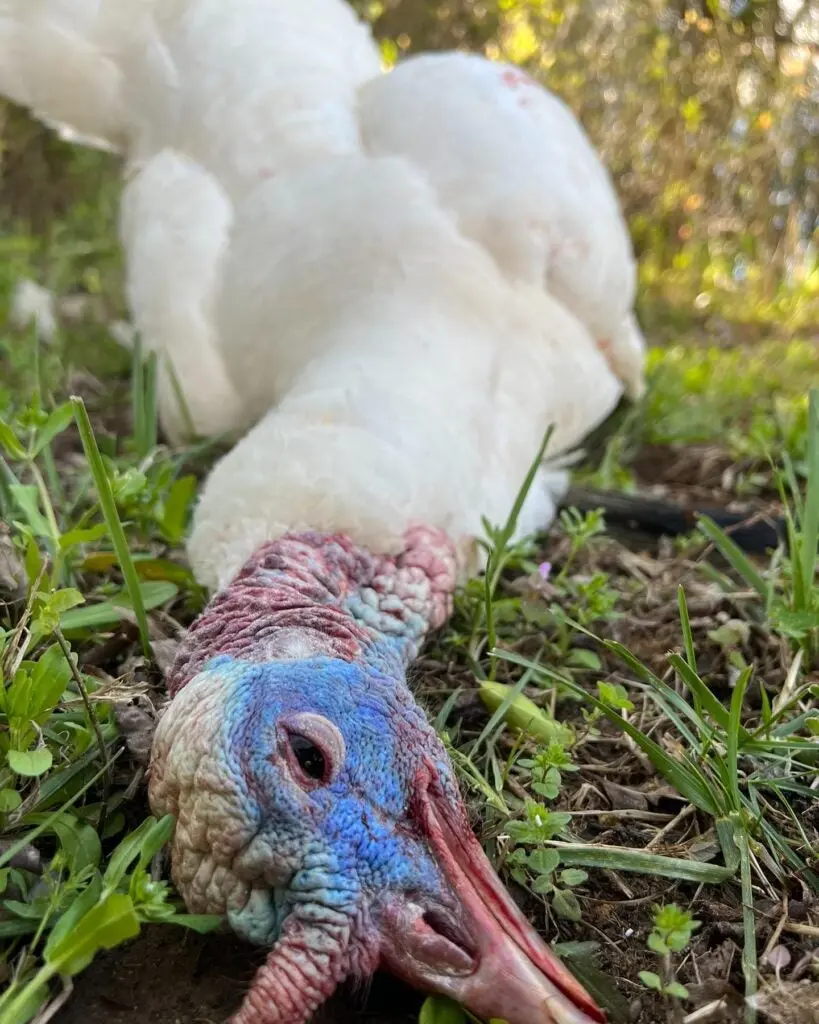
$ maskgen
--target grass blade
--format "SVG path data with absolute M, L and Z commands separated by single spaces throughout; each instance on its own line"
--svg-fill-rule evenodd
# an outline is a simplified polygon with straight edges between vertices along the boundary
M 54 821 L 62 815 L 68 809 L 105 774 L 107 768 L 102 768 L 87 781 L 85 785 L 74 794 L 62 805 L 50 814 L 36 827 L 0 852 L 0 869 L 9 864 L 16 855 L 27 846 L 32 844 L 41 834 L 51 827 Z
M 701 715 L 688 701 L 678 694 L 622 644 L 616 641 L 602 639 L 569 616 L 565 616 L 565 622 L 580 633 L 588 637 L 614 654 L 632 670 L 637 678 L 644 683 L 647 691 L 652 698 L 672 720 L 675 726 L 691 748 L 697 749 L 697 737 L 687 726 L 683 719 L 687 718 L 699 733 L 703 726 Z
M 731 878 L 735 872 L 732 868 L 709 864 L 695 860 L 663 856 L 639 849 L 601 845 L 572 844 L 555 841 L 549 841 L 543 845 L 559 851 L 561 865 L 570 866 L 599 868 L 616 871 L 634 872 L 678 880 L 709 884 L 718 884 Z
M 157 353 L 153 351 L 149 353 L 146 363 L 144 407 L 145 430 L 144 445 L 146 456 L 156 447 L 158 440 L 158 368 Z
M 184 424 L 184 435 L 190 441 L 196 440 L 197 434 L 191 412 L 171 359 L 165 352 L 163 358 L 163 367 L 168 376 L 178 407 L 179 412 Z M 217 439 L 209 438 L 204 440 L 204 445 L 210 445 Z
M 100 630 L 109 628 L 116 625 L 129 617 L 129 613 L 135 611 L 127 593 L 122 593 L 113 599 L 68 610 L 60 616 L 60 625 L 64 632 L 71 632 L 91 629 Z M 143 605 L 146 611 L 168 603 L 178 594 L 179 589 L 175 584 L 168 582 L 140 582 L 139 586 Z
M 507 542 L 513 536 L 516 529 L 520 513 L 536 476 L 545 458 L 545 453 L 554 431 L 554 424 L 550 424 L 546 431 L 533 461 L 530 466 L 523 483 L 519 490 L 509 516 L 503 530 L 503 535 Z
M 132 560 L 123 528 L 118 514 L 109 476 L 98 447 L 85 405 L 81 398 L 72 395 L 71 401 L 83 446 L 97 489 L 102 511 L 125 583 L 139 628 L 143 653 L 149 657 L 151 648 L 149 628 L 141 591 L 139 578 Z
M 742 967 L 745 982 L 746 1020 L 747 1024 L 754 1024 L 757 1018 L 753 1000 L 757 990 L 757 958 L 755 912 L 748 835 L 737 825 L 735 838 L 740 854 L 740 868 L 742 895 L 743 938 Z
M 683 635 L 686 660 L 691 669 L 696 673 L 696 656 L 693 639 L 684 587 L 679 584 L 678 591 L 678 605 Z
M 144 373 L 145 365 L 142 352 L 141 336 L 138 332 L 134 338 L 134 344 L 132 356 L 131 383 L 132 427 L 134 440 L 138 455 L 142 458 L 146 454 L 142 451 L 141 440 L 144 435 Z
M 729 727 L 729 712 L 719 700 L 715 697 L 706 684 L 679 655 L 672 654 L 667 657 L 670 663 L 691 692 L 701 709 L 706 711 L 720 728 L 725 729 Z M 742 728 L 741 733 L 744 738 L 749 738 L 747 732 Z
M 495 648 L 497 640 L 493 599 L 502 573 L 508 558 L 509 544 L 516 531 L 521 510 L 544 459 L 546 450 L 554 430 L 554 425 L 550 425 L 546 431 L 521 487 L 518 492 L 506 522 L 501 531 L 491 530 L 492 545 L 487 562 L 484 578 L 484 607 L 485 611 L 486 645 L 490 651 Z M 490 678 L 495 679 L 495 663 L 493 659 L 490 666 Z
M 717 549 L 747 584 L 757 591 L 762 598 L 767 600 L 769 587 L 766 581 L 734 541 L 709 517 L 701 514 L 698 518 L 698 528 Z
M 614 653 L 635 672 L 638 679 L 642 680 L 650 697 L 673 722 L 678 731 L 691 749 L 698 749 L 698 737 L 703 728 L 702 717 L 690 703 L 644 665 L 626 648 L 617 641 L 601 641 L 605 647 Z M 686 723 L 685 718 L 691 723 L 697 732 L 692 732 Z
M 740 722 L 743 706 L 744 698 L 753 670 L 752 666 L 748 666 L 741 673 L 735 685 L 731 701 L 729 722 L 726 732 L 727 747 L 726 751 L 727 773 L 729 787 L 728 791 L 732 797 L 733 809 L 738 812 L 742 806 L 742 798 L 739 787 L 739 767 L 738 762 L 739 740 L 742 729 Z
M 141 337 L 138 333 L 135 337 L 132 364 L 131 392 L 133 423 L 133 434 L 136 451 L 140 459 L 144 459 L 157 444 L 157 358 L 155 352 L 150 352 L 145 356 L 142 348 Z

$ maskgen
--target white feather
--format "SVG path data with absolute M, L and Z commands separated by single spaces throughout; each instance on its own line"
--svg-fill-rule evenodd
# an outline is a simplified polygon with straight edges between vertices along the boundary
M 482 515 L 503 521 L 549 423 L 556 425 L 551 451 L 555 454 L 575 446 L 615 406 L 622 389 L 583 325 L 539 287 L 509 281 L 481 246 L 463 237 L 420 171 L 403 159 L 356 156 L 322 162 L 264 184 L 238 206 L 217 317 L 229 374 L 260 423 L 216 466 L 202 493 L 189 552 L 199 578 L 210 586 L 227 581 L 256 546 L 290 528 L 341 530 L 379 550 L 394 549 L 408 525 L 419 520 L 445 528 L 462 547 L 465 567 Z M 521 518 L 523 533 L 548 523 L 554 515 L 554 477 L 545 473 Z
M 163 0 L 153 6 L 149 50 L 132 49 L 125 64 L 134 119 L 139 122 L 137 160 L 171 144 L 214 173 L 228 193 L 236 197 L 259 180 L 273 175 L 289 162 L 355 151 L 359 146 L 355 109 L 356 89 L 380 70 L 379 54 L 367 30 L 346 4 L 333 0 L 232 0 Z
M 144 0 L 27 0 L 3 0 L 0 4 L 0 92 L 9 99 L 32 110 L 35 115 L 49 122 L 67 126 L 77 133 L 99 139 L 109 146 L 119 147 L 125 143 L 126 129 L 122 77 L 118 61 L 123 45 L 138 46 L 141 38 L 140 12 Z
M 369 78 L 380 73 L 379 53 L 365 26 L 341 0 L 275 0 L 209 0 L 0 0 L 0 92 L 42 119 L 125 150 L 130 160 L 139 166 L 167 147 L 175 148 L 211 171 L 230 194 L 239 194 L 257 180 L 276 172 L 280 163 L 358 149 L 358 128 L 355 115 L 356 90 Z
M 215 298 L 232 219 L 232 207 L 217 181 L 194 162 L 170 149 L 157 154 L 126 186 L 121 206 L 120 235 L 125 254 L 127 295 L 134 314 L 134 325 L 148 349 L 159 352 L 158 401 L 163 428 L 174 441 L 181 441 L 192 429 L 201 435 L 237 431 L 250 425 L 242 404 L 226 372 L 213 319 Z
M 583 322 L 593 334 L 632 393 L 639 394 L 642 385 L 643 341 L 632 315 L 637 275 L 632 247 L 611 179 L 577 120 L 563 102 L 515 67 L 460 53 L 413 56 L 388 75 L 371 81 L 361 91 L 360 114 L 364 143 L 369 153 L 403 155 L 426 172 L 444 204 L 456 214 L 461 231 L 483 244 L 512 279 L 541 284 Z
M 147 345 L 163 355 L 159 402 L 166 430 L 178 438 L 185 430 L 167 366 L 172 363 L 197 431 L 208 434 L 252 428 L 213 471 L 203 491 L 189 544 L 198 579 L 208 586 L 224 585 L 259 544 L 292 528 L 344 531 L 376 550 L 396 550 L 408 525 L 420 521 L 446 529 L 458 544 L 464 574 L 476 567 L 481 518 L 504 520 L 547 426 L 555 424 L 549 457 L 569 452 L 610 413 L 626 386 L 640 391 L 644 343 L 632 315 L 635 264 L 609 177 L 567 107 L 511 69 L 456 55 L 415 59 L 382 78 L 376 46 L 346 4 L 333 0 L 107 0 L 33 0 L 44 38 L 68 33 L 66 12 L 84 13 L 75 60 L 76 95 L 99 88 L 95 117 L 79 118 L 47 91 L 61 78 L 43 63 L 15 65 L 35 109 L 88 133 L 126 137 L 130 169 L 120 222 L 133 318 Z M 542 468 L 519 520 L 522 535 L 549 524 L 568 475 L 553 465 Z M 4 42 L 9 12 L 30 0 L 0 0 L 0 52 L 21 53 L 19 28 Z M 123 44 L 121 30 L 127 5 L 138 27 L 135 45 Z

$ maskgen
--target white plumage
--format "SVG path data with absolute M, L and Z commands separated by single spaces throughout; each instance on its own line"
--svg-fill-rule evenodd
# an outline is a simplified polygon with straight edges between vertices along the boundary
M 234 198 L 239 198 L 261 178 L 300 161 L 357 151 L 356 92 L 361 85 L 380 72 L 379 56 L 367 30 L 341 0 L 302 0 L 292 4 L 277 0 L 151 0 L 147 44 L 129 48 L 122 60 L 128 106 L 133 126 L 132 158 L 143 161 L 169 144 L 207 169 Z
M 371 154 L 401 154 L 426 172 L 446 207 L 455 212 L 461 232 L 485 246 L 509 278 L 541 285 L 579 318 L 610 355 L 613 368 L 635 398 L 642 394 L 643 340 L 631 316 L 637 281 L 632 247 L 610 178 L 576 119 L 563 102 L 517 68 L 463 53 L 412 57 L 390 74 L 368 83 L 361 91 L 360 116 L 364 145 Z
M 195 162 L 174 151 L 162 150 L 125 186 L 120 215 L 120 234 L 125 253 L 127 291 L 134 322 L 148 348 L 158 350 L 162 357 L 158 382 L 158 401 L 165 430 L 172 438 L 181 439 L 190 429 L 199 434 L 216 434 L 235 431 L 248 424 L 239 396 L 227 374 L 214 319 L 218 287 L 233 217 L 232 205 L 216 179 Z M 179 401 L 178 390 L 184 393 L 184 404 Z
M 141 36 L 141 0 L 119 3 L 108 0 L 0 0 L 0 93 L 17 103 L 30 108 L 35 115 L 49 121 L 66 123 L 81 134 L 102 139 L 111 145 L 122 146 L 126 141 L 126 119 L 120 58 L 126 41 L 138 47 Z
M 644 343 L 632 315 L 635 275 L 631 246 L 611 182 L 576 121 L 562 103 L 512 68 L 457 54 L 415 58 L 383 76 L 370 35 L 340 0 L 129 0 L 6 0 L 0 7 L 0 65 L 13 54 L 17 77 L 0 77 L 5 92 L 43 115 L 124 145 L 132 163 L 120 223 L 132 310 L 145 342 L 171 361 L 198 433 L 250 430 L 214 470 L 201 495 L 189 551 L 199 579 L 211 587 L 227 581 L 261 542 L 300 526 L 346 533 L 377 551 L 396 549 L 407 526 L 416 521 L 444 528 L 461 545 L 464 572 L 471 570 L 481 515 L 503 520 L 548 424 L 556 424 L 549 454 L 567 453 L 610 413 L 625 387 L 635 396 L 641 391 Z M 548 524 L 564 476 L 543 470 L 520 520 L 523 534 Z M 60 32 L 73 12 L 88 34 L 65 36 L 72 72 L 49 79 L 45 42 L 30 65 L 19 54 Z M 179 438 L 184 423 L 167 373 L 161 382 L 161 414 L 168 433 Z M 124 8 L 133 5 L 132 36 L 123 42 Z M 82 106 L 97 88 L 96 108 Z

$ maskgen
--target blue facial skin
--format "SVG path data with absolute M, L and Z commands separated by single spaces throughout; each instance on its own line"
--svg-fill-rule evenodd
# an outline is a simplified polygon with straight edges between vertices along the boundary
M 222 697 L 216 706 L 222 718 L 215 750 L 207 755 L 207 770 L 196 772 L 200 779 L 228 778 L 229 787 L 216 786 L 225 814 L 225 833 L 241 824 L 241 832 L 254 836 L 231 865 L 233 873 L 252 884 L 253 894 L 243 907 L 227 913 L 233 929 L 250 941 L 271 946 L 290 916 L 349 930 L 349 941 L 372 949 L 379 904 L 389 894 L 406 894 L 424 904 L 451 905 L 453 898 L 411 812 L 418 771 L 428 764 L 445 794 L 457 804 L 457 788 L 443 747 L 407 688 L 402 668 L 398 673 L 394 644 L 363 663 L 350 663 L 326 657 L 253 663 L 222 656 L 210 660 L 205 672 L 219 677 Z M 296 780 L 282 748 L 282 722 L 304 713 L 321 716 L 341 732 L 345 752 L 329 783 L 306 789 Z M 177 742 L 185 742 L 182 728 Z

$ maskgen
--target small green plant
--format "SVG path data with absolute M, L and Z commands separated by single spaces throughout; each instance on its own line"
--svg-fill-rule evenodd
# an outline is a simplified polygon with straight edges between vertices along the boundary
M 0 998 L 0 1024 L 25 1024 L 49 1001 L 51 980 L 59 977 L 64 981 L 84 970 L 98 952 L 136 937 L 143 923 L 172 921 L 203 933 L 219 926 L 221 918 L 182 914 L 170 900 L 168 883 L 153 881 L 149 869 L 154 856 L 170 838 L 174 824 L 173 818 L 147 819 L 137 830 L 125 837 L 113 852 L 104 871 L 100 870 L 101 846 L 97 832 L 61 809 L 43 820 L 40 830 L 52 829 L 60 846 L 36 884 L 29 888 L 24 872 L 0 866 L 2 889 L 14 888 L 22 898 L 4 899 L 2 905 L 10 924 L 17 920 L 19 928 L 0 925 L 0 933 L 27 939 L 10 967 L 12 979 Z M 31 833 L 2 854 L 0 865 L 6 865 L 35 838 Z M 33 955 L 39 953 L 39 967 Z
M 597 623 L 612 621 L 618 617 L 617 606 L 620 596 L 607 573 L 598 571 L 588 574 L 570 572 L 579 554 L 606 532 L 602 510 L 593 510 L 584 514 L 571 507 L 562 511 L 559 521 L 562 530 L 569 543 L 569 550 L 559 572 L 553 575 L 551 564 L 545 563 L 538 568 L 548 597 L 526 601 L 521 609 L 530 623 L 549 629 L 550 659 L 567 667 L 583 670 L 598 671 L 602 668 L 600 660 L 592 650 L 576 646 L 577 638 L 576 622 L 589 627 Z
M 532 891 L 546 897 L 553 911 L 559 916 L 568 920 L 577 921 L 581 919 L 581 907 L 573 888 L 584 883 L 588 876 L 584 870 L 572 867 L 559 871 L 561 856 L 559 850 L 544 848 L 543 844 L 563 833 L 573 817 L 569 812 L 550 811 L 544 804 L 532 801 L 525 804 L 525 818 L 506 821 L 505 830 L 517 847 L 509 854 L 508 861 L 512 876 L 519 884 L 531 886 Z M 560 772 L 571 768 L 571 763 L 564 760 L 564 751 L 555 743 L 550 752 L 546 752 L 530 764 L 535 781 L 531 787 L 551 800 L 558 795 L 561 781 Z
M 670 1000 L 687 999 L 688 990 L 677 980 L 674 957 L 684 951 L 690 943 L 694 932 L 700 926 L 700 922 L 694 919 L 692 914 L 673 904 L 654 907 L 653 928 L 647 939 L 647 947 L 658 956 L 659 972 L 641 971 L 639 977 L 642 983 L 648 988 L 658 992 Z
M 488 670 L 483 667 L 483 656 L 499 644 L 514 644 L 526 630 L 545 631 L 550 643 L 550 659 L 578 670 L 599 671 L 601 664 L 594 651 L 576 646 L 576 621 L 588 626 L 617 619 L 620 596 L 607 573 L 573 574 L 569 571 L 580 552 L 604 532 L 605 525 L 600 511 L 583 514 L 573 509 L 562 511 L 560 522 L 569 539 L 569 551 L 560 572 L 553 574 L 550 562 L 536 563 L 531 559 L 534 552 L 532 539 L 523 539 L 513 544 L 509 540 L 513 533 L 512 516 L 502 530 L 484 523 L 488 538 L 484 545 L 488 556 L 487 572 L 483 580 L 470 580 L 456 598 L 457 620 L 468 623 L 468 634 L 463 636 L 453 629 L 447 643 L 466 646 L 469 651 L 473 668 L 478 678 L 494 680 L 498 668 L 490 656 Z M 515 569 L 535 580 L 534 587 L 522 593 L 507 594 L 501 585 L 502 572 Z
M 512 877 L 521 884 L 530 888 L 534 892 L 548 898 L 549 905 L 556 915 L 566 920 L 577 922 L 581 920 L 582 912 L 581 906 L 573 889 L 583 884 L 588 878 L 587 872 L 579 868 L 566 868 L 559 870 L 561 858 L 560 850 L 554 849 L 544 849 L 528 851 L 518 848 L 508 857 Z
M 745 585 L 757 594 L 760 601 L 756 618 L 765 617 L 773 630 L 802 652 L 808 667 L 819 658 L 819 586 L 816 578 L 819 561 L 819 390 L 813 388 L 809 396 L 805 457 L 800 475 L 788 454 L 784 453 L 782 469 L 773 470 L 785 512 L 786 534 L 786 550 L 774 552 L 766 571 L 760 571 L 738 547 L 732 539 L 710 519 L 704 517 L 699 524 L 701 531 L 723 556 Z M 729 592 L 735 588 L 730 580 L 717 574 L 716 579 Z M 802 474 L 805 479 L 804 489 L 799 480 Z
M 540 797 L 551 800 L 556 799 L 563 785 L 562 773 L 578 772 L 578 768 L 573 762 L 570 754 L 561 743 L 551 742 L 546 748 L 539 751 L 534 758 L 521 758 L 518 762 L 518 766 L 531 772 L 530 788 Z
M 0 418 L 0 512 L 9 527 L 3 557 L 18 564 L 13 575 L 24 582 L 11 605 L 0 604 L 0 971 L 9 983 L 0 997 L 0 1024 L 23 1024 L 51 1001 L 57 977 L 65 983 L 89 964 L 96 953 L 135 936 L 143 922 L 169 921 L 200 930 L 213 928 L 219 919 L 188 916 L 171 897 L 169 886 L 150 874 L 150 861 L 171 834 L 173 819 L 149 820 L 124 838 L 123 793 L 113 786 L 112 764 L 122 752 L 113 707 L 105 697 L 100 679 L 84 671 L 79 655 L 83 641 L 134 617 L 146 651 L 150 640 L 147 611 L 187 593 L 195 604 L 201 597 L 186 568 L 161 557 L 162 546 L 175 547 L 182 540 L 195 487 L 194 477 L 180 474 L 181 458 L 155 446 L 155 376 L 149 371 L 134 384 L 136 436 L 123 439 L 121 455 L 97 441 L 83 402 L 77 399 L 48 409 L 40 379 L 31 402 Z M 87 459 L 58 475 L 51 445 L 76 423 Z
M 548 604 L 548 613 L 552 620 L 554 629 L 553 644 L 555 660 L 572 667 L 599 671 L 602 666 L 600 660 L 594 652 L 577 646 L 577 625 L 589 628 L 598 623 L 611 622 L 619 617 L 617 606 L 621 596 L 611 584 L 609 575 L 603 572 L 597 572 L 589 576 L 559 577 L 554 586 L 559 599 Z
M 595 509 L 583 514 L 573 507 L 562 511 L 559 517 L 560 526 L 570 543 L 569 551 L 555 582 L 557 586 L 568 576 L 570 568 L 578 554 L 595 538 L 605 533 L 605 522 L 603 509 Z

